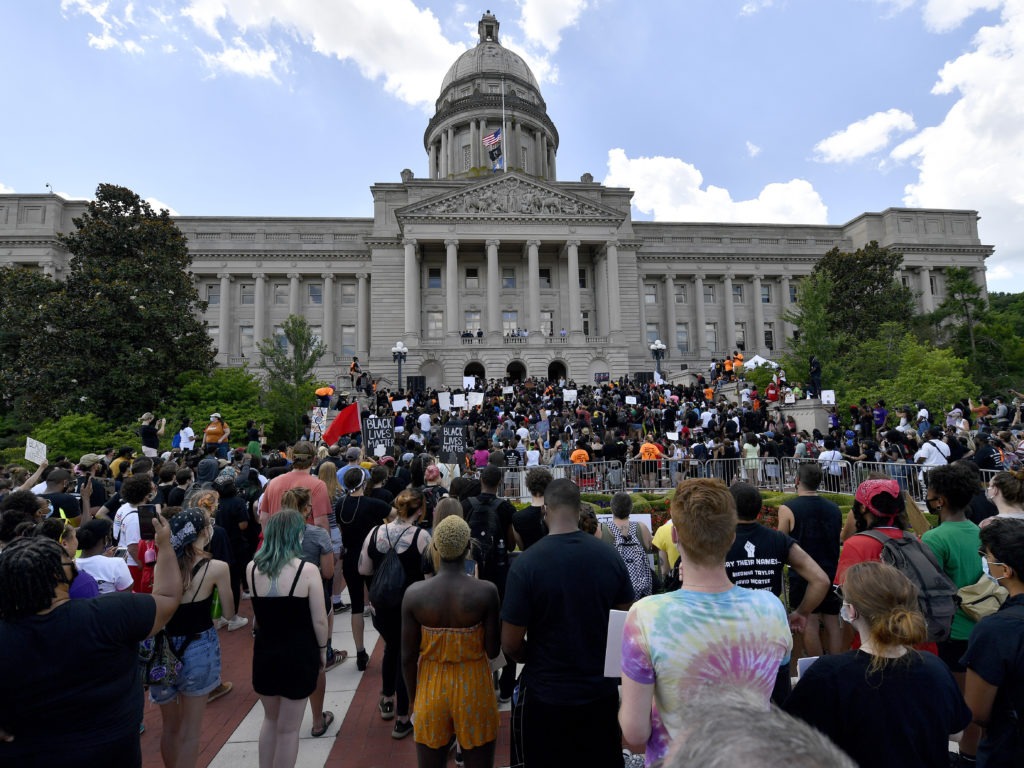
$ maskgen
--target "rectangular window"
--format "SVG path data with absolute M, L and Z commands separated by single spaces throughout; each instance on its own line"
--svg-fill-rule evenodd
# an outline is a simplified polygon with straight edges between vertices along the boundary
M 540 315 L 540 322 L 541 326 L 540 330 L 543 335 L 548 337 L 553 336 L 553 326 L 554 322 L 553 318 L 554 314 L 552 310 L 541 310 Z
M 471 164 L 471 148 L 468 144 L 462 148 L 463 150 L 463 170 L 468 170 L 472 167 Z
M 657 285 L 650 283 L 644 283 L 644 303 L 648 305 L 652 305 L 657 303 Z
M 676 326 L 676 345 L 678 350 L 682 353 L 689 353 L 689 337 L 688 324 L 684 323 L 678 323 Z
M 660 338 L 660 331 L 657 323 L 646 323 L 646 343 L 648 344 L 652 343 Z
M 905 275 L 901 277 L 901 282 L 903 287 L 909 289 L 910 287 L 910 279 L 909 277 Z
M 220 283 L 211 283 L 206 286 L 206 300 L 209 306 L 215 306 L 220 304 Z
M 442 287 L 441 278 L 441 267 L 432 267 L 428 269 L 428 274 L 427 289 L 439 289 Z
M 705 323 L 705 345 L 709 351 L 714 352 L 718 351 L 718 336 L 717 323 Z
M 528 162 L 528 152 L 527 147 L 523 146 L 521 148 L 521 158 L 520 167 L 524 173 L 529 173 Z
M 502 333 L 507 336 L 518 330 L 518 313 L 515 311 L 502 311 Z
M 938 295 L 938 289 L 937 278 L 933 275 L 929 277 L 929 290 L 932 295 Z
M 465 271 L 465 288 L 468 290 L 479 290 L 479 273 L 478 268 L 469 268 L 467 267 Z
M 590 336 L 590 315 L 589 311 L 585 311 L 581 313 L 582 317 L 582 321 L 583 329 L 584 336 Z
M 551 274 L 551 270 L 548 268 L 541 268 L 539 271 L 539 278 L 540 288 L 545 289 L 549 289 L 552 287 Z
M 251 358 L 255 356 L 255 348 L 254 327 L 251 325 L 243 325 L 239 327 L 239 347 L 240 355 L 247 358 Z
M 308 286 L 308 303 L 311 305 L 323 305 L 323 286 L 319 283 L 310 283 Z
M 704 300 L 705 304 L 712 304 L 716 303 L 716 296 L 715 285 L 711 284 L 705 284 L 703 289 L 704 295 Z
M 502 268 L 502 290 L 514 290 L 516 287 L 516 276 L 514 268 Z
M 288 352 L 289 344 L 287 338 L 285 335 L 282 327 L 278 325 L 279 326 L 274 326 L 273 334 L 274 342 L 282 352 Z
M 357 302 L 357 285 L 353 282 L 343 282 L 341 285 L 341 303 L 345 306 L 354 306 Z
M 342 351 L 341 353 L 344 358 L 349 360 L 357 354 L 356 345 L 356 330 L 355 325 L 341 325 L 341 339 Z
M 242 283 L 240 286 L 240 305 L 254 305 L 255 301 L 255 285 L 252 283 Z
M 744 286 L 741 284 L 733 284 L 732 289 L 733 296 L 733 300 L 734 304 L 744 304 Z
M 791 304 L 795 304 L 798 300 L 798 286 L 791 284 L 789 288 L 789 300 Z
M 465 329 L 474 333 L 481 328 L 481 312 L 478 310 L 470 310 L 464 312 Z
M 587 289 L 587 272 L 585 268 L 578 269 L 579 275 L 578 279 L 579 281 L 579 288 L 583 289 Z
M 772 286 L 769 284 L 763 284 L 761 287 L 761 300 L 762 304 L 768 304 L 772 303 Z
M 219 327 L 208 327 L 207 330 L 213 346 L 218 352 L 225 351 L 220 348 L 220 331 Z
M 310 332 L 312 337 L 313 345 L 317 344 L 322 343 L 323 339 L 323 330 L 322 326 L 318 325 L 310 325 Z
M 686 284 L 675 283 L 674 287 L 675 297 L 675 304 L 683 304 L 687 303 L 687 288 Z
M 746 347 L 746 324 L 741 322 L 737 322 L 734 327 L 735 341 L 738 350 L 744 350 Z
M 426 338 L 437 339 L 443 338 L 444 334 L 444 321 L 443 312 L 439 311 L 428 311 L 426 314 Z
M 289 285 L 286 283 L 273 283 L 273 303 L 276 305 L 289 305 Z
M 771 352 L 775 347 L 774 325 L 771 321 L 764 323 L 764 346 Z

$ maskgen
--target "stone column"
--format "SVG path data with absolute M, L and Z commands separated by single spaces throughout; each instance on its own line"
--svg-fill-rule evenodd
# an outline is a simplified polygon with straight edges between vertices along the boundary
M 609 315 L 609 328 L 610 334 L 620 333 L 622 329 L 621 320 L 621 313 L 618 309 L 621 303 L 619 277 L 619 266 L 617 250 L 618 242 L 610 239 L 605 246 L 607 266 L 607 304 Z M 642 307 L 643 301 L 643 294 L 641 290 L 640 302 Z
M 539 317 L 540 307 L 539 249 L 541 240 L 531 240 L 526 243 L 528 266 L 527 304 L 527 327 L 531 335 L 540 333 L 540 322 Z
M 607 291 L 607 260 L 603 253 L 596 256 L 594 262 L 594 297 L 596 336 L 605 337 L 609 335 L 608 322 L 608 307 L 606 303 Z
M 323 329 L 322 340 L 327 349 L 327 364 L 333 363 L 335 353 L 334 338 L 334 273 L 324 273 L 320 275 L 324 282 L 322 299 L 323 301 Z
M 579 282 L 579 267 L 578 248 L 580 244 L 580 240 L 568 240 L 566 243 L 568 276 L 570 325 L 569 329 L 570 333 L 582 333 L 581 300 Z
M 761 294 L 762 284 L 761 276 L 754 275 L 751 280 L 753 295 L 753 328 L 751 329 L 754 344 L 751 346 L 749 338 L 747 345 L 752 354 L 757 354 L 760 350 L 764 348 L 764 324 L 763 307 Z
M 536 161 L 535 175 L 539 177 L 543 177 L 543 164 L 541 130 L 534 130 L 534 153 Z
M 254 343 L 257 345 L 267 337 L 265 327 L 266 318 L 265 295 L 265 273 L 254 273 L 252 276 L 255 281 L 254 312 Z
M 449 172 L 448 159 L 448 132 L 445 128 L 441 133 L 439 153 L 440 179 L 446 179 Z
M 548 177 L 551 181 L 555 181 L 557 177 L 556 170 L 556 152 L 553 145 L 549 145 L 549 154 L 548 167 L 549 173 Z
M 646 351 L 647 340 L 646 327 L 647 323 L 645 297 L 645 283 L 646 275 L 641 273 L 638 279 L 639 295 L 640 299 L 639 304 L 639 324 L 640 340 L 642 345 L 641 349 Z
M 699 357 L 703 356 L 706 352 L 711 353 L 707 349 L 705 328 L 706 320 L 704 297 L 704 287 L 703 283 L 705 275 L 701 273 L 696 273 L 693 278 L 696 332 L 696 336 L 697 344 L 695 348 Z
M 428 178 L 433 179 L 437 179 L 437 173 L 435 149 L 435 146 L 432 142 L 428 148 Z
M 724 319 L 725 327 L 723 337 L 726 351 L 729 355 L 736 349 L 735 316 L 735 312 L 733 292 L 733 286 L 734 274 L 728 273 L 723 276 L 723 285 Z
M 232 274 L 222 273 L 217 275 L 220 281 L 219 329 L 218 353 L 226 363 L 231 349 L 230 341 L 231 337 L 229 332 L 230 320 L 230 306 Z
M 448 137 L 448 164 L 449 174 L 454 174 L 458 172 L 458 165 L 456 161 L 456 157 L 455 134 L 454 127 L 450 127 L 446 130 Z
M 491 239 L 486 241 L 487 257 L 486 293 L 487 297 L 487 325 L 486 332 L 494 336 L 501 336 L 500 280 L 498 250 L 501 240 Z
M 542 133 L 541 136 L 541 175 L 544 179 L 548 179 L 548 170 L 547 163 L 548 147 L 546 134 Z
M 665 295 L 665 306 L 666 310 L 665 314 L 666 328 L 662 340 L 668 348 L 666 352 L 666 357 L 672 357 L 672 352 L 679 354 L 676 344 L 676 328 L 677 322 L 675 301 L 674 278 L 670 273 L 663 276 Z
M 459 243 L 458 239 L 449 239 L 445 241 L 446 251 L 446 331 L 449 336 L 457 336 L 460 332 L 461 323 L 459 322 L 458 313 L 459 300 L 458 293 L 458 262 L 457 255 Z
M 480 167 L 481 136 L 479 133 L 479 124 L 477 120 L 471 119 L 469 123 L 470 135 L 470 161 L 472 167 Z
M 356 346 L 358 355 L 365 361 L 369 356 L 370 344 L 370 320 L 371 314 L 368 279 L 369 281 L 369 273 L 357 273 L 357 312 L 356 335 Z
M 420 286 L 417 249 L 417 241 L 413 239 L 407 239 L 403 241 L 404 251 L 404 331 L 408 344 L 412 341 L 418 341 L 420 333 Z
M 988 295 L 986 275 L 986 268 L 982 266 L 974 269 L 973 272 L 973 277 L 975 282 L 981 290 L 980 297 L 987 301 L 988 299 Z
M 930 268 L 926 266 L 919 267 L 919 281 L 921 296 L 921 309 L 922 313 L 931 313 L 934 309 L 934 298 L 931 291 L 931 272 Z
M 782 344 L 777 338 L 776 343 L 779 348 L 787 345 L 792 336 L 792 326 L 782 318 L 790 309 L 791 279 L 789 275 L 784 274 L 780 276 L 780 290 L 781 294 L 779 302 L 780 308 L 780 325 L 782 336 Z
M 521 148 L 522 146 L 522 126 L 520 120 L 515 120 L 515 131 L 514 129 L 515 142 L 514 149 L 515 167 L 520 167 L 524 165 Z
M 290 279 L 289 305 L 289 315 L 300 315 L 300 287 L 301 274 L 297 273 L 288 273 L 287 277 Z

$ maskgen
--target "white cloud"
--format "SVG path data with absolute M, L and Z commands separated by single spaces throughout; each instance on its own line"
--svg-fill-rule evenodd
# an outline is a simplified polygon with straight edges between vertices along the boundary
M 123 44 L 125 51 L 132 54 L 140 54 L 145 52 L 141 45 L 131 40 L 126 40 Z
M 166 54 L 176 53 L 177 49 L 173 44 L 168 43 L 161 46 L 161 51 Z
M 156 198 L 152 197 L 147 197 L 144 201 L 150 204 L 154 211 L 158 212 L 162 209 L 167 209 L 171 216 L 177 217 L 182 215 L 172 207 Z
M 15 190 L 11 187 L 7 186 L 0 181 L 0 194 L 13 194 Z
M 629 158 L 623 149 L 615 148 L 608 152 L 608 173 L 603 183 L 610 186 L 624 186 L 634 190 L 633 203 L 639 211 L 652 215 L 658 221 L 688 221 L 827 224 L 827 208 L 811 184 L 804 179 L 794 179 L 784 183 L 767 184 L 755 199 L 734 201 L 727 189 L 710 185 L 704 187 L 703 175 L 696 167 L 678 158 L 666 157 L 647 157 Z
M 818 143 L 814 148 L 818 160 L 827 163 L 851 162 L 884 149 L 889 143 L 893 133 L 914 130 L 916 126 L 911 115 L 898 109 L 893 108 L 883 112 L 878 112 L 853 123 Z
M 761 147 L 747 140 L 745 143 L 747 154 L 752 158 L 757 157 L 761 152 Z
M 214 53 L 200 52 L 204 62 L 212 71 L 225 71 L 250 77 L 265 78 L 277 81 L 275 65 L 283 57 L 272 47 L 265 42 L 261 50 L 254 50 L 243 38 L 233 38 L 231 45 L 225 45 L 221 51 Z
M 982 10 L 990 11 L 999 8 L 1004 0 L 927 0 L 924 4 L 923 15 L 926 25 L 931 31 L 944 32 L 957 28 L 970 16 L 977 11 Z
M 973 39 L 972 49 L 944 65 L 932 92 L 937 95 L 958 94 L 958 99 L 939 124 L 927 127 L 895 148 L 891 154 L 893 160 L 913 162 L 917 170 L 917 179 L 905 188 L 904 204 L 911 206 L 977 209 L 982 217 L 979 228 L 982 241 L 996 246 L 996 253 L 988 262 L 994 273 L 1002 276 L 1009 272 L 1017 277 L 1017 290 L 1024 288 L 1024 153 L 1024 0 L 1006 0 L 998 24 L 980 28 Z
M 740 14 L 746 16 L 756 14 L 761 10 L 773 6 L 773 0 L 748 0 L 741 5 Z
M 519 24 L 530 43 L 541 46 L 553 54 L 559 48 L 563 30 L 576 24 L 588 4 L 587 0 L 519 0 L 520 14 Z
M 224 2 L 220 0 L 191 0 L 190 4 L 182 10 L 181 15 L 188 18 L 200 29 L 211 37 L 217 40 L 222 39 L 217 28 L 218 23 L 226 17 L 228 12 Z

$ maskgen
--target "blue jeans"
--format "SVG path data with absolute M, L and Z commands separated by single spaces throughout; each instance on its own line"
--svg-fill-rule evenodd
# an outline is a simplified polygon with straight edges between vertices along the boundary
M 187 645 L 182 658 L 182 672 L 175 686 L 151 685 L 150 690 L 150 699 L 157 704 L 167 704 L 179 695 L 190 696 L 206 696 L 221 683 L 221 652 L 217 630 L 212 627 L 201 633 Z M 185 642 L 184 638 L 171 636 L 171 640 L 175 648 L 180 648 Z

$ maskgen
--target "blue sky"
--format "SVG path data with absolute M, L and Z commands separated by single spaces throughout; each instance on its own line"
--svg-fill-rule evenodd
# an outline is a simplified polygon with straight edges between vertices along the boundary
M 68 197 L 89 197 L 101 181 L 122 184 L 175 213 L 194 215 L 371 216 L 370 184 L 397 181 L 403 167 L 427 175 L 422 135 L 448 65 L 476 41 L 476 21 L 490 8 L 501 22 L 501 41 L 531 63 L 560 136 L 558 177 L 575 181 L 582 173 L 635 190 L 634 214 L 638 219 L 842 223 L 863 212 L 904 205 L 977 209 L 982 240 L 997 247 L 988 265 L 990 290 L 1024 291 L 1024 0 L 488 0 L 480 6 L 451 1 L 369 0 L 5 0 L 0 5 L 0 65 L 5 73 L 4 118 L 0 120 L 0 191 L 46 192 L 46 184 Z

